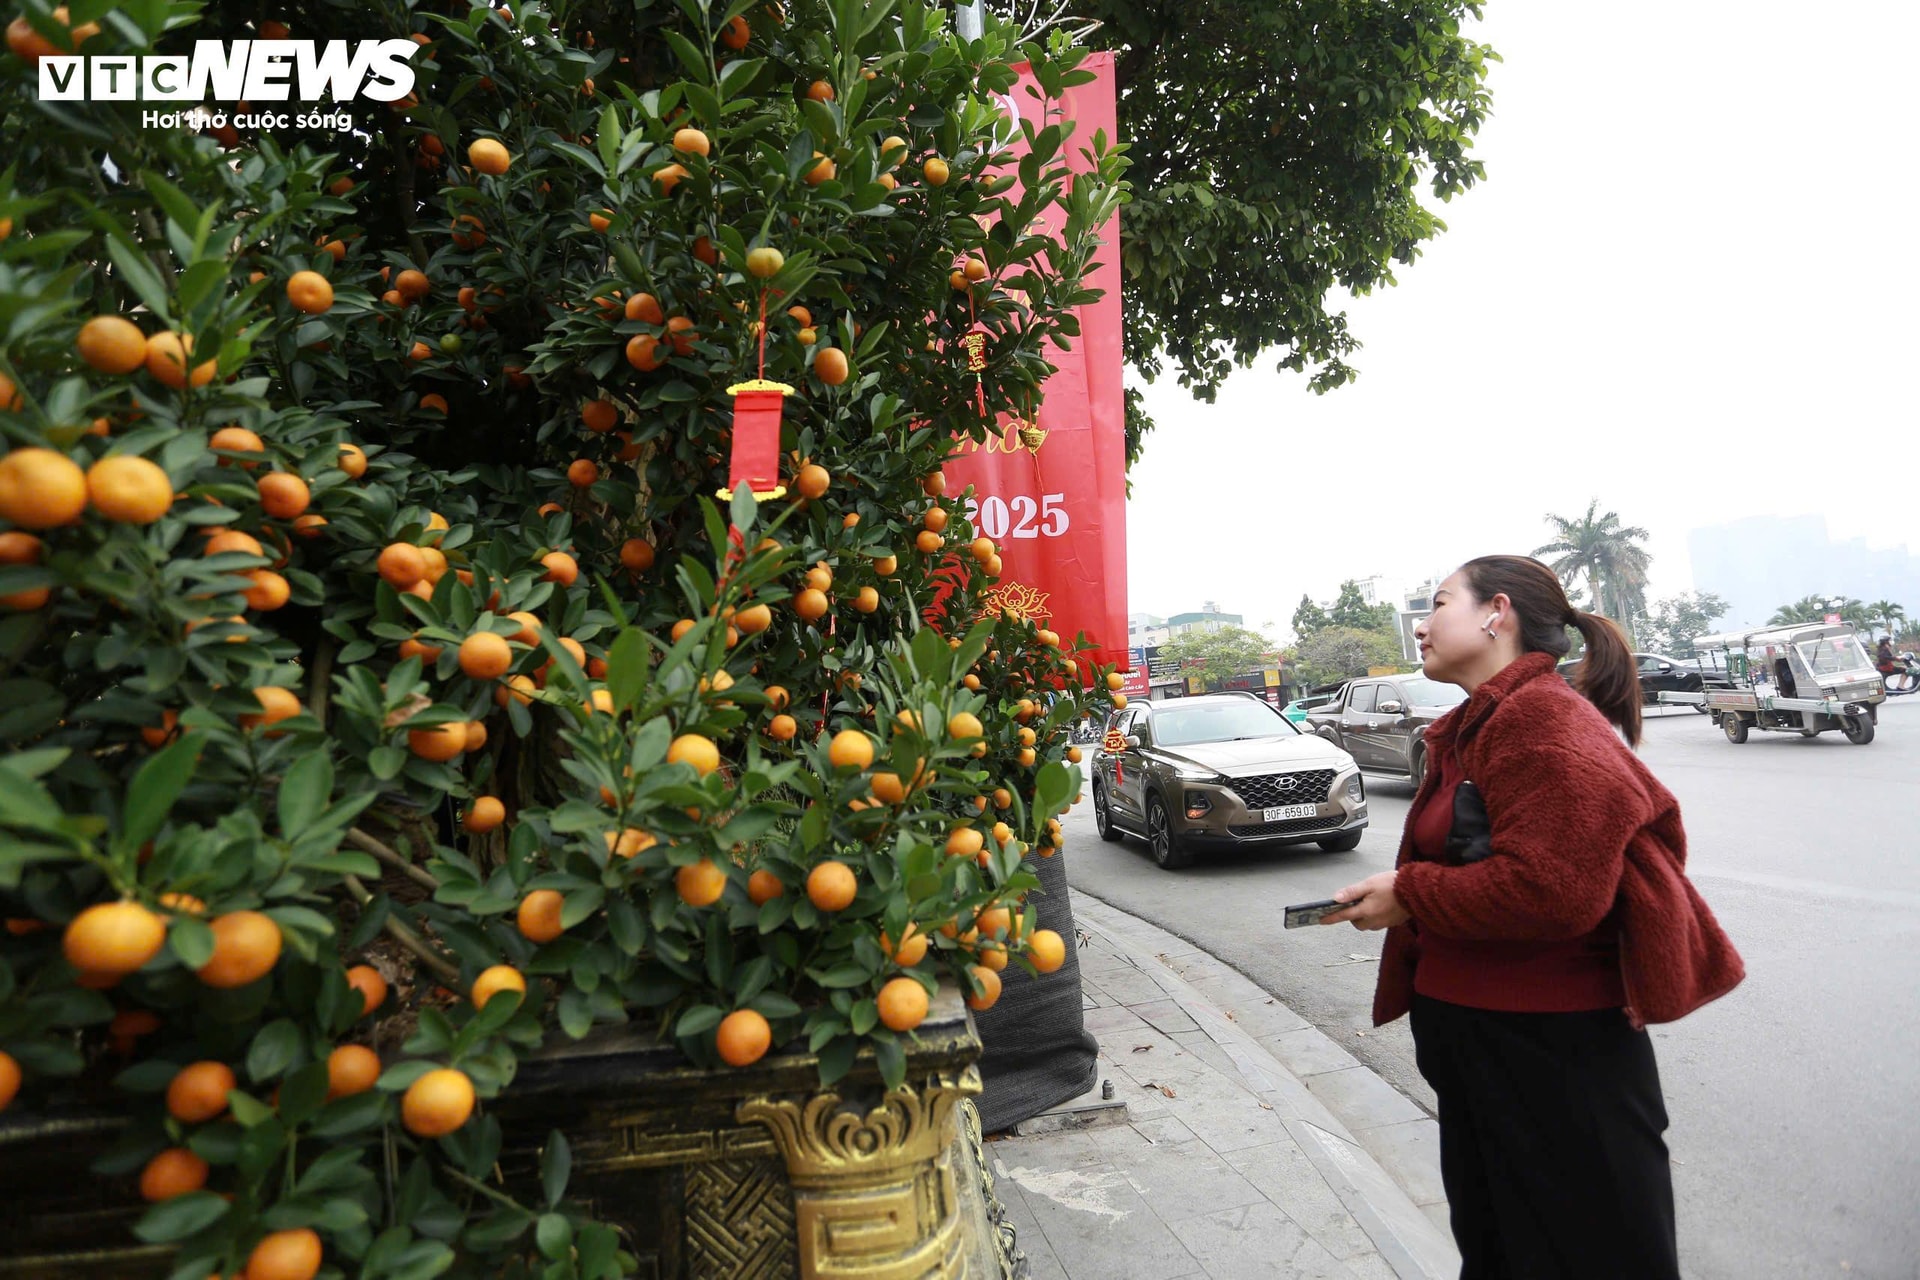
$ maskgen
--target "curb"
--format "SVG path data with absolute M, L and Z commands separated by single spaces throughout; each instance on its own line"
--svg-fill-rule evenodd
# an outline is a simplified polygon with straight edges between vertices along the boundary
M 1389 1172 L 1352 1130 L 1378 1127 L 1358 1123 L 1367 1116 L 1348 1106 L 1345 1118 L 1333 1109 L 1341 1097 L 1314 1090 L 1242 1025 L 1178 971 L 1177 957 L 1198 955 L 1238 978 L 1238 974 L 1188 941 L 1075 889 L 1075 919 L 1080 928 L 1097 933 L 1135 960 L 1139 969 L 1164 991 L 1232 1062 L 1245 1087 L 1275 1108 L 1294 1140 L 1370 1238 L 1379 1253 L 1401 1280 L 1451 1280 L 1459 1274 L 1461 1259 L 1450 1237 L 1418 1206 L 1406 1186 Z M 1334 1042 L 1295 1017 L 1286 1034 L 1306 1042 L 1302 1050 L 1330 1062 L 1352 1059 Z M 1415 1112 L 1419 1110 L 1365 1067 L 1340 1068 L 1341 1077 L 1355 1071 Z M 1261 991 L 1261 1003 L 1285 1009 Z

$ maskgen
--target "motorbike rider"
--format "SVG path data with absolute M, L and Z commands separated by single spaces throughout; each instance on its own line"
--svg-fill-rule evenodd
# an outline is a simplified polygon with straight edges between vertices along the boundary
M 1897 654 L 1892 650 L 1891 636 L 1882 636 L 1875 653 L 1875 666 L 1886 682 L 1888 692 L 1907 692 L 1912 686 L 1915 672 L 1906 654 Z M 1895 689 L 1892 684 L 1896 677 L 1907 677 L 1907 687 Z

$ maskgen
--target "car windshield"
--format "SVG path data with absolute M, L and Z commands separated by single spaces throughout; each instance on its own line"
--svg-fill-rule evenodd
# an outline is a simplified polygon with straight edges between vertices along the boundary
M 1418 677 L 1397 681 L 1408 706 L 1450 707 L 1465 701 L 1469 695 L 1461 686 Z
M 1290 722 L 1264 704 L 1248 700 L 1236 699 L 1228 702 L 1192 705 L 1156 711 L 1152 722 L 1154 744 L 1164 747 L 1299 733 Z
M 1795 647 L 1803 662 L 1816 677 L 1870 668 L 1872 664 L 1857 636 L 1853 634 L 1843 634 L 1799 642 Z

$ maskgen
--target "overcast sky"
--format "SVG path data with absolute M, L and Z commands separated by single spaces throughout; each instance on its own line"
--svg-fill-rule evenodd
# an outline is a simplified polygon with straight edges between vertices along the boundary
M 1493 0 L 1476 34 L 1504 57 L 1491 72 L 1494 114 L 1476 143 L 1488 180 L 1439 210 L 1450 226 L 1390 289 L 1349 302 L 1360 380 L 1320 398 L 1269 362 L 1235 374 L 1209 407 L 1165 376 L 1146 393 L 1157 426 L 1131 476 L 1129 609 L 1168 615 L 1215 602 L 1282 637 L 1302 592 L 1330 600 L 1342 579 L 1383 575 L 1390 594 L 1482 552 L 1527 552 L 1548 538 L 1543 512 L 1578 516 L 1592 497 L 1651 532 L 1652 598 L 1691 588 L 1687 531 L 1741 515 L 1823 513 L 1832 536 L 1920 550 L 1915 370 L 1920 368 L 1920 200 L 1909 126 L 1920 8 L 1913 0 L 1838 0 L 1828 5 L 1632 0 L 1596 7 L 1531 0 Z

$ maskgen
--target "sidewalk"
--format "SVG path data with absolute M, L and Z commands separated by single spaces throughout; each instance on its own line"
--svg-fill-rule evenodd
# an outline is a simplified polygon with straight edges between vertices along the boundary
M 1084 894 L 1074 894 L 1075 921 L 1088 940 L 1079 953 L 1089 1028 L 1100 1041 L 1100 1072 L 1126 1104 L 1127 1120 L 991 1142 L 987 1148 L 998 1193 L 1037 1280 L 1239 1280 L 1255 1276 L 1452 1280 L 1460 1266 L 1447 1229 L 1435 1122 L 1409 1100 L 1246 978 L 1191 944 Z

